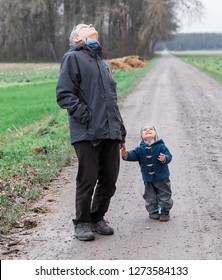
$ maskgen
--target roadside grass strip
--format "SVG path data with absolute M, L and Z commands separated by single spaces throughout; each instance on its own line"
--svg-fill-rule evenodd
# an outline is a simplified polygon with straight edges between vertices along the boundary
M 213 53 L 207 52 L 209 53 L 205 55 L 201 55 L 201 52 L 198 56 L 197 53 L 192 54 L 188 53 L 186 55 L 182 53 L 180 54 L 176 54 L 176 56 L 183 60 L 183 61 L 192 65 L 214 78 L 220 82 L 222 82 L 222 51 L 220 55 L 217 51 L 217 53 Z

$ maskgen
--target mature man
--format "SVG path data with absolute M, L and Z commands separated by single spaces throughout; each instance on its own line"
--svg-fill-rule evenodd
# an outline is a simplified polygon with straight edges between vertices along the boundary
M 71 144 L 74 146 L 78 160 L 78 173 L 76 179 L 76 217 L 73 221 L 77 238 L 84 241 L 91 240 L 95 238 L 93 231 L 103 235 L 110 235 L 115 232 L 107 223 L 104 219 L 104 215 L 108 210 L 111 198 L 114 194 L 116 189 L 116 183 L 119 171 L 120 157 L 119 149 L 124 147 L 126 132 L 117 104 L 116 85 L 109 67 L 103 58 L 102 49 L 98 40 L 98 33 L 93 25 L 79 24 L 72 31 L 70 37 L 70 49 L 63 55 L 61 66 L 60 73 L 56 89 L 57 97 L 57 101 L 60 107 L 68 111 Z

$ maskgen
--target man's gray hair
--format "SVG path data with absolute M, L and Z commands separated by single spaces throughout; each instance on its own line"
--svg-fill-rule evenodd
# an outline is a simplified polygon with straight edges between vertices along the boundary
M 78 38 L 78 34 L 77 30 L 78 31 L 77 29 L 81 26 L 86 26 L 86 24 L 78 24 L 78 25 L 74 27 L 70 35 L 69 40 L 69 44 L 70 46 L 74 46 L 78 43 L 74 43 L 76 42 L 74 41 L 77 36 Z

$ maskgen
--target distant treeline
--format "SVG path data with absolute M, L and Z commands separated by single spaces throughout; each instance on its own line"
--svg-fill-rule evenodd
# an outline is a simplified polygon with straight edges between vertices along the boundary
M 180 33 L 176 35 L 175 35 L 172 40 L 167 41 L 159 43 L 157 47 L 158 50 L 164 49 L 166 48 L 170 50 L 179 50 L 177 51 L 184 50 L 207 50 L 222 49 L 222 33 Z

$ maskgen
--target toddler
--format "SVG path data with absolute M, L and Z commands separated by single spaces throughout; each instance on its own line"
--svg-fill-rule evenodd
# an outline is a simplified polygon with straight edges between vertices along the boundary
M 145 206 L 150 218 L 154 219 L 158 219 L 160 221 L 168 221 L 170 218 L 170 209 L 172 208 L 173 204 L 171 188 L 171 183 L 169 177 L 170 174 L 168 166 L 172 158 L 171 153 L 165 145 L 162 139 L 158 139 L 158 135 L 156 129 L 153 125 L 146 125 L 141 128 L 141 140 L 140 145 L 133 150 L 127 152 L 125 148 L 121 150 L 121 155 L 124 160 L 129 161 L 138 161 L 139 163 L 145 187 L 145 191 L 143 197 L 145 201 Z

